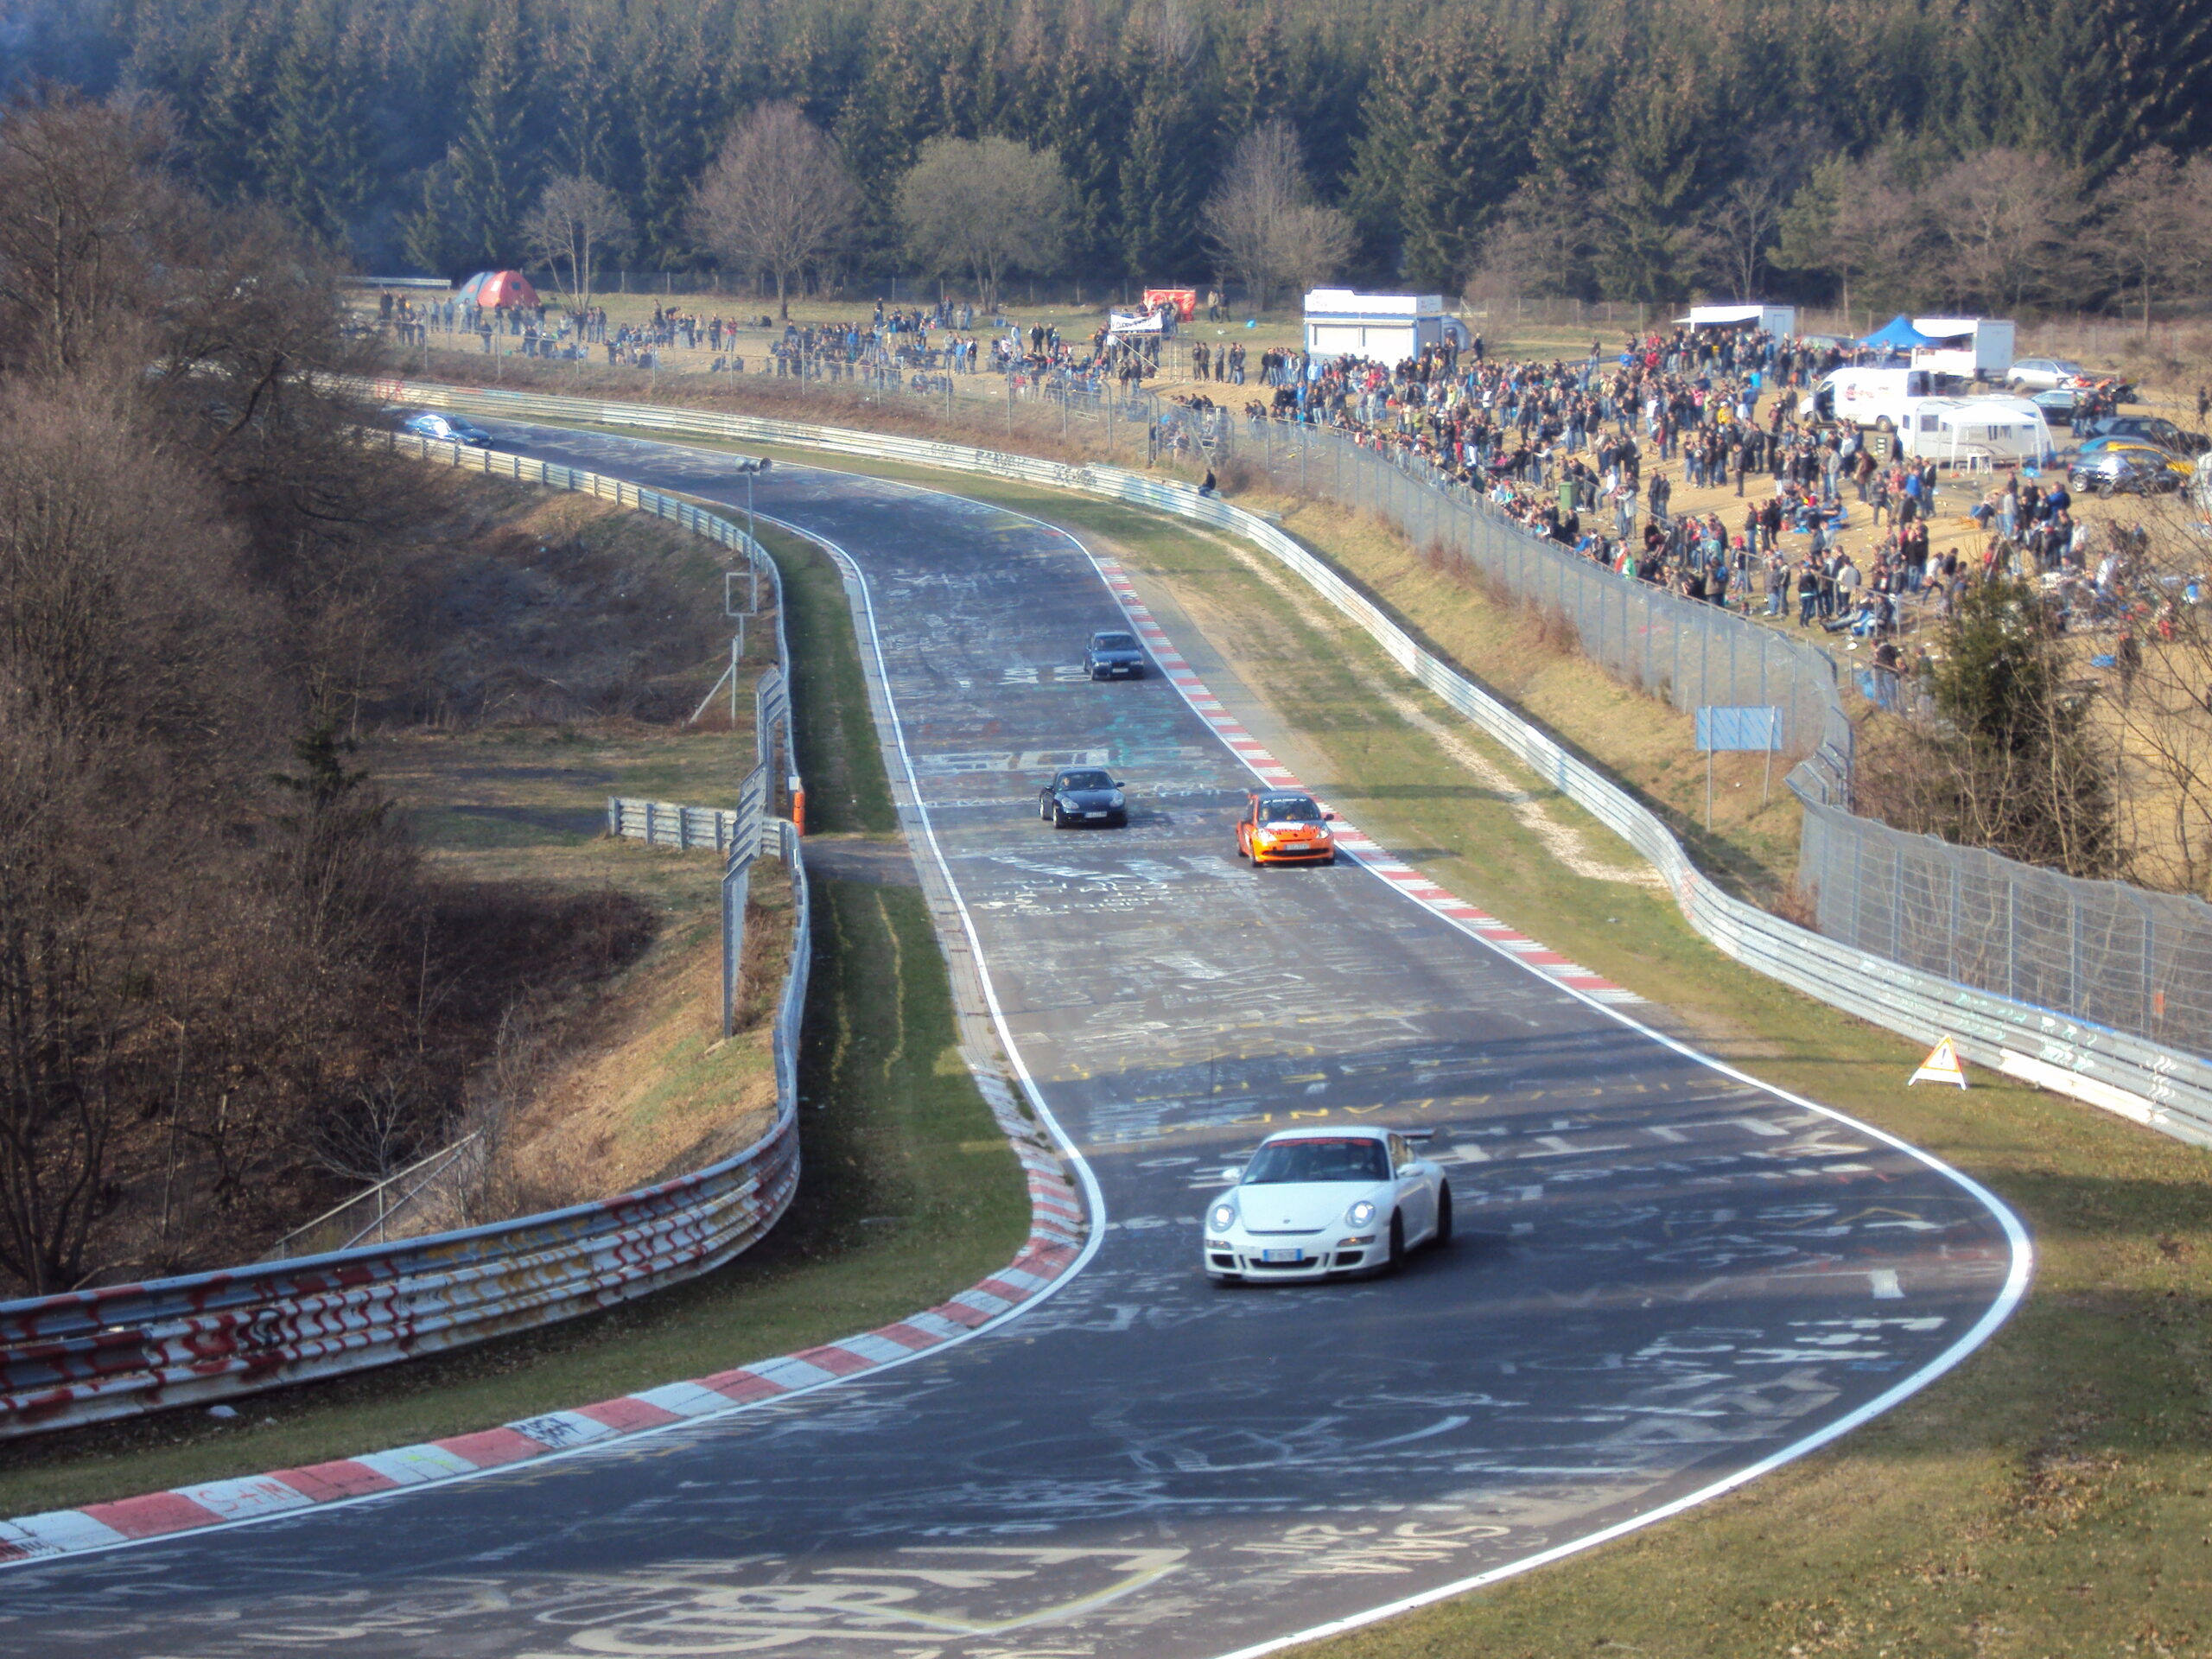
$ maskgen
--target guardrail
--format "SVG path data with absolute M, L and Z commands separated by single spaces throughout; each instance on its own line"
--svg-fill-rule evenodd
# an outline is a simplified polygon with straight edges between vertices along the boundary
M 681 805 L 669 803 L 609 797 L 607 803 L 607 834 L 611 837 L 632 839 L 683 850 L 709 848 L 727 856 L 741 841 L 741 814 L 736 810 Z
M 795 912 L 791 953 L 771 1034 L 779 1103 L 773 1127 L 737 1154 L 679 1178 L 613 1198 L 483 1226 L 195 1274 L 0 1304 L 0 1440 L 239 1395 L 448 1350 L 604 1308 L 713 1269 L 765 1236 L 788 1207 L 800 1174 L 796 1058 L 810 957 L 810 906 L 798 836 L 782 823 L 775 846 L 790 867 Z M 672 498 L 589 474 L 394 435 L 390 448 L 470 468 L 594 494 L 670 518 L 750 559 L 773 587 L 779 686 L 789 676 L 779 579 L 773 563 L 738 526 Z
M 2198 1144 L 2212 1145 L 2212 1061 L 2135 1035 L 2018 1001 L 1838 944 L 1726 893 L 1701 874 L 1668 827 L 1627 792 L 1433 655 L 1332 568 L 1267 521 L 1192 487 L 1100 466 L 1063 463 L 936 441 L 697 410 L 389 380 L 367 387 L 378 397 L 499 418 L 577 423 L 793 446 L 1010 479 L 1090 494 L 1179 516 L 1237 535 L 1269 553 L 1369 634 L 1401 666 L 1629 842 L 1661 873 L 1691 926 L 1730 957 L 1826 1003 L 1922 1042 L 1952 1034 L 1970 1059 Z

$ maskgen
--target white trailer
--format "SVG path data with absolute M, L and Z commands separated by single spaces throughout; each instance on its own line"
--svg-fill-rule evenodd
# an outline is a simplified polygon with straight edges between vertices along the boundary
M 1347 289 L 1313 289 L 1305 296 L 1305 350 L 1316 358 L 1347 355 L 1392 364 L 1418 356 L 1424 346 L 1467 343 L 1467 335 L 1457 319 L 1446 315 L 1441 295 L 1361 294 Z
M 1677 320 L 1679 324 L 1695 329 L 1719 327 L 1746 327 L 1764 331 L 1778 338 L 1790 338 L 1797 333 L 1797 309 L 1793 306 L 1768 304 L 1764 302 L 1730 302 L 1692 306 L 1688 315 Z
M 1919 401 L 1910 412 L 1910 429 L 1899 428 L 1898 438 L 1909 454 L 1955 468 L 2025 464 L 2049 465 L 2056 452 L 2044 415 L 2031 400 L 2002 397 L 1930 397 Z
M 2008 320 L 1931 316 L 1912 318 L 1913 327 L 1939 344 L 1914 349 L 1913 364 L 1965 380 L 2002 381 L 2013 365 L 2015 346 L 2015 324 Z

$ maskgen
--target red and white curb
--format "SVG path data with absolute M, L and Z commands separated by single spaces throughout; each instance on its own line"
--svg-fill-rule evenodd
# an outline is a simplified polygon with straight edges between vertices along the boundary
M 1592 1001 L 1618 1005 L 1643 1002 L 1637 994 L 1616 985 L 1461 899 L 1384 849 L 1349 822 L 1342 822 L 1335 838 L 1339 853 L 1345 853 L 1425 908 L 1502 950 L 1535 972 Z M 1293 772 L 1255 738 L 1202 682 L 1138 596 L 1124 568 L 1116 560 L 1090 553 L 1091 560 L 1166 677 L 1200 718 L 1211 726 L 1249 771 L 1267 785 L 1288 789 L 1305 789 Z
M 1080 1255 L 1084 1224 L 1081 1200 L 1059 1162 L 1020 1118 L 1010 1090 L 996 1077 L 982 1076 L 978 1083 L 1025 1169 L 1032 1209 L 1032 1230 L 1023 1249 L 1008 1265 L 937 1306 L 868 1332 L 716 1374 L 431 1442 L 251 1477 L 213 1482 L 0 1522 L 0 1566 L 58 1558 L 457 1479 L 563 1452 L 739 1410 L 893 1365 L 969 1336 L 1050 1288 Z

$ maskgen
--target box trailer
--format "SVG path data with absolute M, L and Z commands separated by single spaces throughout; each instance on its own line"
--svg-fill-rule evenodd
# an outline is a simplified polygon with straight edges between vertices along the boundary
M 1741 327 L 1764 331 L 1781 339 L 1796 334 L 1797 310 L 1794 306 L 1769 304 L 1763 302 L 1730 302 L 1692 306 L 1688 315 L 1676 321 L 1693 329 Z
M 1361 294 L 1347 289 L 1323 289 L 1307 291 L 1304 307 L 1305 351 L 1315 357 L 1354 356 L 1391 364 L 1418 356 L 1425 346 L 1447 345 L 1465 346 L 1469 340 L 1459 320 L 1446 314 L 1441 295 Z
M 1913 364 L 1965 380 L 2002 381 L 2013 365 L 2015 346 L 2015 324 L 2009 320 L 1929 316 L 1911 319 L 1916 330 L 1939 343 L 1914 349 Z

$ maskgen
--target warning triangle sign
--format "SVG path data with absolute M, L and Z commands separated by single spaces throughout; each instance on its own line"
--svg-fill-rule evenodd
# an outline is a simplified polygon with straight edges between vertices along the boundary
M 1946 1034 L 1941 1039 L 1910 1078 L 1908 1086 L 1925 1081 L 1954 1084 L 1961 1089 L 1968 1087 L 1963 1065 L 1951 1037 Z

